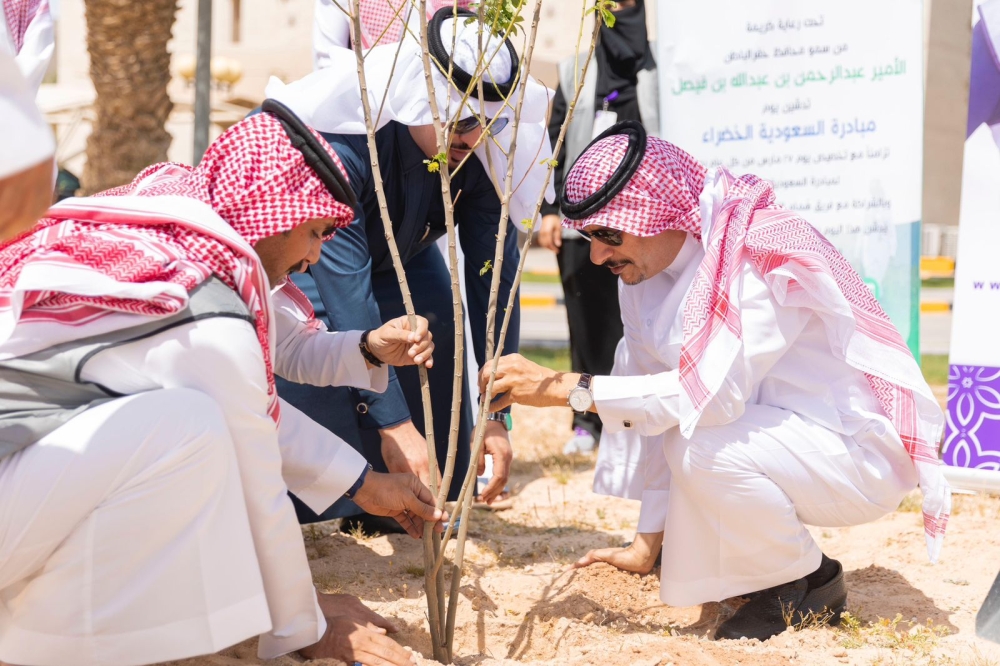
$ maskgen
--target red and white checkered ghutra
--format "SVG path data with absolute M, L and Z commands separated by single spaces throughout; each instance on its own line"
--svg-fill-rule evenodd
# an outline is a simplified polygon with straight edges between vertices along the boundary
M 713 174 L 682 149 L 662 140 L 649 136 L 641 164 L 624 189 L 605 206 L 584 220 L 565 220 L 563 225 L 577 230 L 593 224 L 648 238 L 670 229 L 690 232 L 702 241 L 706 252 L 683 304 L 684 336 L 680 359 L 682 432 L 688 436 L 728 372 L 742 344 L 741 313 L 737 286 L 744 257 L 750 261 L 774 293 L 783 295 L 781 300 L 814 310 L 825 324 L 832 350 L 865 375 L 872 391 L 895 428 L 916 467 L 924 495 L 924 522 L 931 561 L 937 560 L 950 510 L 950 496 L 936 448 L 941 432 L 939 411 L 910 351 L 872 293 L 846 259 L 806 220 L 776 204 L 772 183 L 753 175 L 735 176 L 721 166 Z M 593 144 L 575 163 L 566 178 L 566 199 L 579 202 L 595 193 L 611 177 L 624 158 L 629 138 L 616 134 Z M 702 220 L 699 199 L 711 174 L 717 203 L 711 220 Z
M 313 219 L 332 219 L 336 228 L 348 225 L 354 217 L 352 208 L 335 200 L 290 141 L 281 125 L 269 114 L 257 114 L 231 127 L 209 147 L 197 168 L 168 163 L 150 166 L 129 184 L 86 199 L 69 199 L 53 207 L 33 230 L 0 246 L 0 344 L 8 340 L 18 327 L 28 327 L 36 337 L 66 334 L 52 327 L 89 327 L 120 314 L 163 318 L 186 308 L 189 292 L 213 274 L 238 293 L 253 315 L 267 370 L 271 416 L 278 420 L 278 403 L 274 384 L 271 342 L 271 307 L 267 277 L 252 247 L 259 239 L 280 234 Z M 332 149 L 326 146 L 342 172 L 346 173 Z M 294 289 L 289 281 L 281 288 Z
M 360 0 L 360 20 L 362 28 L 361 45 L 367 49 L 373 46 L 398 42 L 402 38 L 406 19 L 412 6 L 417 6 L 415 0 Z M 429 18 L 441 7 L 454 7 L 457 3 L 451 0 L 427 0 L 426 9 Z M 458 7 L 463 9 L 468 7 L 472 0 L 457 0 Z
M 15 47 L 15 54 L 20 51 L 24 44 L 24 38 L 29 26 L 36 16 L 41 13 L 49 11 L 49 0 L 2 0 L 4 15 L 10 35 Z

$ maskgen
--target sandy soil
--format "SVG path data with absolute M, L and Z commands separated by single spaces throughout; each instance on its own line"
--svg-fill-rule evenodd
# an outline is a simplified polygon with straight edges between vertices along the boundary
M 789 631 L 766 642 L 709 640 L 718 624 L 736 609 L 736 602 L 681 608 L 666 607 L 659 601 L 657 570 L 647 577 L 623 573 L 604 565 L 569 572 L 568 565 L 590 548 L 616 545 L 633 537 L 638 503 L 596 496 L 590 491 L 593 457 L 566 458 L 559 453 L 571 420 L 567 410 L 520 408 L 515 413 L 515 507 L 502 513 L 476 512 L 470 533 L 456 629 L 455 664 L 598 664 L 604 666 L 725 666 L 879 664 L 1000 666 L 1000 647 L 974 637 L 974 617 L 1000 566 L 1000 499 L 981 496 L 958 496 L 941 562 L 934 567 L 927 562 L 917 496 L 909 497 L 897 512 L 864 527 L 813 530 L 825 553 L 843 562 L 849 589 L 849 618 L 839 628 L 815 627 Z M 423 566 L 420 543 L 400 535 L 356 539 L 325 526 L 304 530 L 315 579 L 322 591 L 354 593 L 400 628 L 397 639 L 423 656 L 431 653 L 424 617 Z M 258 664 L 255 639 L 213 656 L 178 663 L 174 666 L 244 666 Z M 284 666 L 303 662 L 291 655 L 268 663 Z

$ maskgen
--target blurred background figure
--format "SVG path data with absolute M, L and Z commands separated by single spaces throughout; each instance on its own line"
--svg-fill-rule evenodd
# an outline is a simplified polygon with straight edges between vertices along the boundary
M 561 193 L 565 174 L 592 139 L 616 122 L 627 119 L 642 122 L 650 135 L 657 136 L 659 130 L 657 77 L 652 44 L 647 40 L 645 0 L 624 0 L 618 3 L 613 28 L 602 25 L 594 56 L 588 67 L 579 99 L 553 174 L 556 192 Z M 545 203 L 542 208 L 543 218 L 538 241 L 541 246 L 556 253 L 563 287 L 569 327 L 572 371 L 596 375 L 611 373 L 617 344 L 623 334 L 618 298 L 618 278 L 590 260 L 590 243 L 577 233 L 562 228 L 558 204 Z M 587 62 L 585 53 L 565 59 L 559 65 L 559 77 L 549 127 L 550 136 L 554 146 L 567 113 L 567 96 L 572 96 L 576 82 Z M 603 424 L 596 413 L 574 414 L 573 433 L 563 451 L 568 454 L 592 452 L 600 439 Z
M 3 122 L 3 130 L 0 136 L 0 242 L 17 235 L 31 227 L 42 215 L 52 202 L 54 175 L 53 156 L 56 149 L 52 132 L 35 105 L 35 98 L 54 51 L 53 25 L 47 0 L 2 0 L 0 16 L 0 118 Z
M 44 213 L 52 201 L 54 172 L 53 161 L 55 146 L 53 134 L 35 105 L 34 92 L 30 89 L 13 57 L 7 53 L 0 52 L 0 116 L 3 120 L 3 130 L 0 134 L 0 243 L 29 229 Z
M 3 11 L 0 17 L 0 51 L 14 57 L 34 97 L 37 93 L 54 52 L 54 29 L 48 0 L 1 0 Z

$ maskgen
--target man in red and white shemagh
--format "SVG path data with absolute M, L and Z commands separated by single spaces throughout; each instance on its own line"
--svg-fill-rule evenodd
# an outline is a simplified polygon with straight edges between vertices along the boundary
M 352 208 L 334 197 L 274 116 L 264 112 L 235 125 L 212 144 L 196 169 L 167 163 L 149 167 L 128 186 L 54 206 L 32 230 L 0 246 L 0 605 L 0 663 L 141 665 L 211 653 L 259 633 L 259 654 L 267 659 L 300 649 L 306 656 L 410 664 L 411 655 L 382 634 L 390 625 L 347 595 L 316 595 L 289 491 L 320 511 L 348 492 L 369 510 L 396 517 L 415 536 L 425 520 L 439 520 L 431 495 L 414 476 L 376 474 L 352 448 L 276 397 L 274 373 L 304 382 L 385 390 L 388 367 L 372 365 L 362 353 L 389 364 L 428 362 L 432 348 L 424 320 L 411 332 L 403 319 L 369 332 L 329 332 L 313 318 L 307 300 L 284 278 L 317 260 L 322 240 L 353 219 Z M 318 142 L 342 171 L 332 149 Z
M 0 53 L 6 53 L 14 58 L 33 96 L 37 94 L 54 52 L 54 23 L 51 15 L 49 0 L 0 0 Z
M 942 413 L 907 347 L 872 294 L 841 254 L 811 224 L 776 204 L 772 184 L 753 175 L 735 176 L 722 167 L 710 171 L 682 150 L 623 122 L 592 143 L 569 172 L 560 206 L 568 218 L 563 224 L 591 238 L 591 259 L 620 276 L 619 296 L 625 332 L 611 377 L 551 372 L 517 356 L 501 358 L 493 395 L 504 394 L 495 404 L 565 405 L 598 412 L 605 425 L 595 478 L 595 492 L 642 500 L 637 537 L 631 546 L 590 551 L 577 566 L 603 561 L 630 571 L 649 572 L 662 546 L 661 599 L 672 606 L 688 606 L 746 595 L 752 599 L 718 628 L 717 638 L 767 638 L 784 630 L 789 611 L 796 623 L 811 611 L 838 622 L 847 595 L 841 564 L 824 555 L 804 525 L 844 526 L 870 522 L 896 509 L 904 496 L 918 485 L 923 489 L 925 530 L 931 561 L 937 560 L 950 505 L 950 491 L 942 475 L 936 449 L 943 423 Z

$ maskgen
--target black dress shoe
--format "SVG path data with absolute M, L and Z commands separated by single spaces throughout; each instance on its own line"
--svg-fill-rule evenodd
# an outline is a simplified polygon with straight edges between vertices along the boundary
M 405 534 L 406 530 L 394 518 L 364 513 L 342 519 L 340 531 L 344 533 L 351 533 L 359 530 L 368 536 L 372 536 L 394 534 Z
M 846 605 L 847 591 L 841 563 L 824 556 L 819 569 L 806 577 L 754 593 L 749 601 L 719 627 L 715 635 L 716 639 L 756 638 L 763 641 L 786 630 L 787 626 L 798 626 L 809 620 L 837 626 Z

